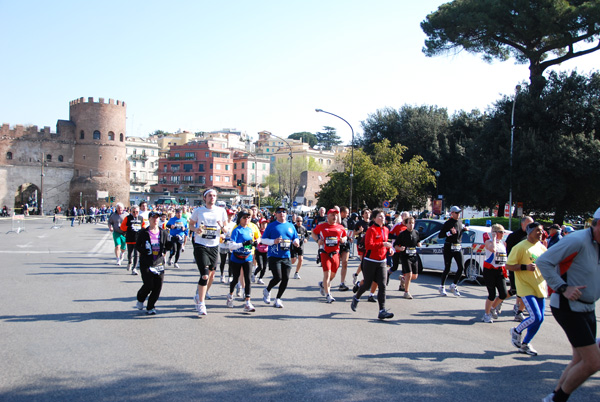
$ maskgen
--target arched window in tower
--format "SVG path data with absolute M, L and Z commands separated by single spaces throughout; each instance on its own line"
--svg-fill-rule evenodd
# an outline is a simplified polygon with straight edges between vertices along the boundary
M 47 154 L 46 156 L 46 160 L 47 162 L 51 162 L 52 160 L 52 156 L 51 154 Z
M 63 155 L 59 155 L 58 157 L 58 161 L 61 162 L 65 161 L 64 160 L 64 159 Z
M 84 131 L 82 129 L 80 132 L 80 139 L 84 139 L 85 137 Z
M 13 156 L 12 151 L 11 153 L 10 151 L 6 153 L 6 159 L 8 160 L 12 160 L 13 158 Z
M 115 136 L 114 132 L 110 131 L 108 134 L 108 140 L 114 141 L 115 140 Z
M 122 132 L 120 135 L 120 142 L 123 142 L 124 140 L 124 136 Z
M 95 140 L 99 140 L 101 139 L 101 135 L 99 131 L 97 130 L 96 129 L 93 133 L 93 139 Z

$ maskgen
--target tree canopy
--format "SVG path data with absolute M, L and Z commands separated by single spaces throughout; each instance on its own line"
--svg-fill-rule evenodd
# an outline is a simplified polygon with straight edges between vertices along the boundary
M 333 146 L 341 144 L 342 142 L 340 138 L 336 133 L 336 128 L 328 126 L 323 126 L 323 132 L 317 132 L 316 137 L 317 137 L 318 145 L 322 146 L 325 150 L 330 150 Z
M 308 143 L 311 148 L 317 145 L 318 143 L 317 137 L 315 134 L 308 132 L 297 132 L 299 133 L 294 133 L 288 136 L 289 139 L 302 140 L 302 142 L 307 143 Z
M 442 5 L 421 23 L 421 27 L 427 37 L 423 51 L 429 57 L 461 49 L 473 53 L 482 54 L 483 59 L 489 62 L 493 60 L 505 61 L 512 57 L 520 64 L 529 63 L 530 79 L 534 95 L 539 95 L 545 83 L 543 73 L 548 67 L 562 63 L 570 59 L 600 50 L 600 2 L 596 0 L 455 0 Z

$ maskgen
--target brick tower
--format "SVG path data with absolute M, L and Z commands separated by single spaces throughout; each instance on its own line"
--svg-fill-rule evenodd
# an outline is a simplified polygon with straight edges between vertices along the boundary
M 71 181 L 69 201 L 70 205 L 98 206 L 103 204 L 107 204 L 104 198 L 97 198 L 108 192 L 108 196 L 115 197 L 115 201 L 129 205 L 129 167 L 126 157 L 125 137 L 126 133 L 126 106 L 124 102 L 111 99 L 106 104 L 103 98 L 99 98 L 98 102 L 94 102 L 94 98 L 89 97 L 86 103 L 83 97 L 70 102 L 70 121 L 74 126 L 75 135 L 74 156 L 74 175 Z

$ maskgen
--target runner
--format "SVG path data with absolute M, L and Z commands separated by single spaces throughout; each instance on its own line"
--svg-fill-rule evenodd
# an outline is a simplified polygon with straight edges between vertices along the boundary
M 127 256 L 128 260 L 127 271 L 131 271 L 132 275 L 137 275 L 138 273 L 137 269 L 138 259 L 138 252 L 136 248 L 137 238 L 141 230 L 147 226 L 139 214 L 139 209 L 136 205 L 132 205 L 130 214 L 124 218 L 120 226 L 121 230 L 125 232 L 127 251 Z
M 304 244 L 309 238 L 308 232 L 303 225 L 303 218 L 300 216 L 298 216 L 295 221 L 296 223 L 295 227 L 298 234 L 300 245 L 299 247 L 292 246 L 291 251 L 291 261 L 292 265 L 297 263 L 293 279 L 301 279 L 299 272 L 302 266 L 303 262 L 304 248 Z
M 563 238 L 539 258 L 536 262 L 542 274 L 551 288 L 556 290 L 551 295 L 550 304 L 553 316 L 563 329 L 572 347 L 573 354 L 572 359 L 563 372 L 552 394 L 547 396 L 543 401 L 566 401 L 572 393 L 590 377 L 600 369 L 600 350 L 596 342 L 597 330 L 595 304 L 600 297 L 600 247 L 600 208 L 595 212 L 590 229 L 581 230 Z
M 229 283 L 231 279 L 231 268 L 228 269 L 229 274 L 226 281 L 225 272 L 225 266 L 228 260 L 228 255 L 230 251 L 228 243 L 230 239 L 231 234 L 236 224 L 233 220 L 236 212 L 231 209 L 226 209 L 228 220 L 224 227 L 225 237 L 221 239 L 219 247 L 220 255 L 220 283 Z
M 348 291 L 349 287 L 345 283 L 346 278 L 347 274 L 348 263 L 350 252 L 351 244 L 352 237 L 348 236 L 347 237 L 348 240 L 340 245 L 340 257 L 341 269 L 339 291 Z M 340 216 L 339 214 L 340 221 L 339 223 L 343 226 L 347 233 L 349 229 L 348 223 L 348 219 L 349 209 L 345 206 L 340 207 Z
M 385 224 L 385 213 L 381 210 L 374 210 L 373 213 L 375 220 L 374 224 L 367 230 L 365 237 L 365 254 L 363 260 L 363 271 L 364 281 L 354 296 L 351 303 L 351 310 L 356 311 L 359 300 L 363 293 L 369 289 L 374 281 L 377 283 L 379 288 L 377 299 L 379 304 L 379 311 L 378 318 L 381 320 L 394 318 L 394 314 L 385 309 L 386 295 L 386 278 L 387 274 L 386 259 L 388 252 L 393 252 L 392 245 L 388 240 L 389 231 Z
M 485 259 L 483 265 L 483 279 L 488 291 L 488 297 L 485 302 L 485 307 L 484 314 L 482 321 L 486 323 L 493 323 L 493 320 L 498 318 L 499 314 L 498 307 L 507 296 L 506 282 L 505 277 L 507 256 L 505 243 L 502 239 L 504 235 L 505 231 L 503 226 L 499 224 L 493 224 L 491 230 L 492 236 L 485 243 Z M 498 293 L 496 297 L 496 289 Z
M 445 296 L 447 295 L 445 286 L 445 282 L 450 272 L 452 261 L 454 259 L 457 265 L 457 270 L 454 276 L 454 280 L 450 287 L 455 296 L 461 296 L 457 286 L 463 271 L 463 259 L 461 241 L 463 232 L 467 230 L 463 225 L 460 218 L 461 209 L 456 205 L 451 208 L 451 216 L 444 224 L 440 230 L 439 237 L 441 239 L 446 238 L 443 249 L 444 269 L 441 279 L 441 285 L 439 289 L 440 295 Z
M 400 256 L 399 260 L 402 266 L 403 279 L 404 295 L 404 299 L 413 299 L 410 290 L 411 281 L 418 278 L 419 267 L 417 251 L 417 247 L 421 247 L 419 233 L 414 228 L 415 218 L 409 215 L 403 222 L 405 229 L 400 231 L 394 243 L 394 249 Z M 396 253 L 393 256 L 395 257 Z
M 400 214 L 400 220 L 395 224 L 390 232 L 390 237 L 395 247 L 395 251 L 399 251 L 396 247 L 396 240 L 401 232 L 405 231 L 407 227 L 404 222 L 409 216 L 408 212 L 405 211 Z M 390 274 L 398 270 L 398 266 L 400 265 L 401 261 L 400 262 L 401 253 L 397 252 L 392 255 L 392 264 L 391 268 L 388 272 L 388 277 L 387 281 L 386 286 L 390 286 L 389 285 Z M 405 276 L 400 274 L 400 280 L 399 291 L 406 291 L 404 281 L 405 283 Z
M 160 229 L 157 224 L 159 214 L 152 211 L 149 215 L 149 225 L 146 229 L 142 229 L 138 237 L 136 248 L 140 255 L 140 268 L 143 284 L 137 294 L 137 309 L 142 310 L 146 299 L 148 296 L 147 311 L 148 316 L 156 314 L 155 305 L 160 295 L 164 279 L 164 266 L 168 234 L 166 230 Z
M 318 284 L 320 289 L 321 296 L 325 296 L 327 303 L 331 303 L 336 300 L 331 296 L 331 283 L 336 274 L 340 264 L 340 245 L 347 242 L 347 233 L 343 226 L 337 223 L 337 217 L 339 213 L 337 209 L 330 209 L 327 214 L 327 222 L 317 225 L 312 232 L 312 238 L 318 242 L 321 255 L 321 263 L 323 271 L 323 280 Z
M 508 235 L 506 242 L 507 255 L 510 255 L 511 249 L 523 240 L 527 238 L 526 227 L 535 220 L 528 216 L 524 216 L 521 220 L 519 229 Z M 516 295 L 516 302 L 513 309 L 514 315 L 514 321 L 520 322 L 525 319 L 523 312 L 525 307 L 520 297 Z M 516 294 L 516 288 L 515 273 L 509 270 L 510 288 L 508 291 L 508 298 Z
M 511 328 L 510 332 L 513 345 L 518 348 L 519 352 L 533 356 L 537 356 L 537 351 L 529 344 L 539 329 L 544 319 L 545 301 L 547 294 L 547 285 L 536 264 L 536 260 L 547 250 L 541 242 L 543 234 L 543 227 L 540 223 L 534 222 L 526 227 L 527 238 L 515 246 L 508 257 L 506 268 L 515 272 L 517 294 L 522 300 L 530 316 L 521 322 L 517 327 Z M 522 332 L 527 328 L 527 335 L 522 340 Z
M 195 209 L 189 223 L 190 230 L 196 233 L 194 241 L 194 256 L 200 275 L 197 292 L 194 298 L 197 310 L 199 315 L 207 315 L 205 300 L 208 285 L 212 283 L 218 262 L 220 237 L 226 237 L 222 232 L 224 226 L 227 221 L 227 215 L 224 209 L 215 205 L 217 198 L 217 192 L 213 189 L 208 189 L 203 194 L 205 205 Z
M 120 228 L 123 221 L 128 214 L 128 213 L 124 211 L 124 205 L 120 202 L 116 204 L 116 211 L 112 214 L 108 220 L 108 226 L 109 230 L 113 235 L 113 239 L 115 247 L 115 254 L 117 261 L 117 265 L 121 265 L 124 255 L 126 249 L 126 245 L 125 232 Z
M 181 252 L 185 252 L 185 244 L 187 243 L 188 223 L 186 219 L 182 217 L 183 212 L 182 208 L 178 207 L 175 212 L 175 216 L 169 219 L 166 224 L 166 228 L 170 229 L 171 244 L 172 245 L 167 263 L 171 267 L 173 255 L 174 257 L 175 255 L 174 268 L 179 268 L 178 262 L 180 257 Z
M 264 285 L 263 277 L 264 277 L 267 266 L 268 245 L 258 242 L 255 253 L 255 258 L 257 261 L 257 267 L 254 273 L 256 278 L 256 283 Z M 260 233 L 262 237 L 267 226 L 268 222 L 265 218 L 262 218 L 259 223 L 260 227 Z
M 251 285 L 250 274 L 252 267 L 254 235 L 253 231 L 248 225 L 250 219 L 253 214 L 248 210 L 242 210 L 237 216 L 237 225 L 232 231 L 229 242 L 229 247 L 232 251 L 230 257 L 230 268 L 233 280 L 230 284 L 230 291 L 227 297 L 227 306 L 233 309 L 233 292 L 238 282 L 241 272 L 243 271 L 245 286 L 245 297 L 244 312 L 254 312 L 255 309 L 250 300 Z
M 260 242 L 269 246 L 268 253 L 268 260 L 269 268 L 274 276 L 265 289 L 263 289 L 263 301 L 267 304 L 271 304 L 270 290 L 280 283 L 274 307 L 279 308 L 284 308 L 281 299 L 287 287 L 292 266 L 290 259 L 290 246 L 293 244 L 299 247 L 299 242 L 297 233 L 293 225 L 287 221 L 287 209 L 283 206 L 276 208 L 276 220 L 267 225 Z

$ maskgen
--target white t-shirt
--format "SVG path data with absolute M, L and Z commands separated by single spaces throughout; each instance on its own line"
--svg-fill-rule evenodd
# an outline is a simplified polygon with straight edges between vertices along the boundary
M 195 209 L 192 214 L 191 219 L 196 222 L 195 229 L 201 225 L 205 227 L 201 235 L 196 234 L 194 237 L 196 243 L 209 247 L 217 247 L 220 241 L 221 227 L 227 223 L 227 215 L 225 209 L 221 207 L 214 206 L 210 209 L 206 208 L 204 205 Z

